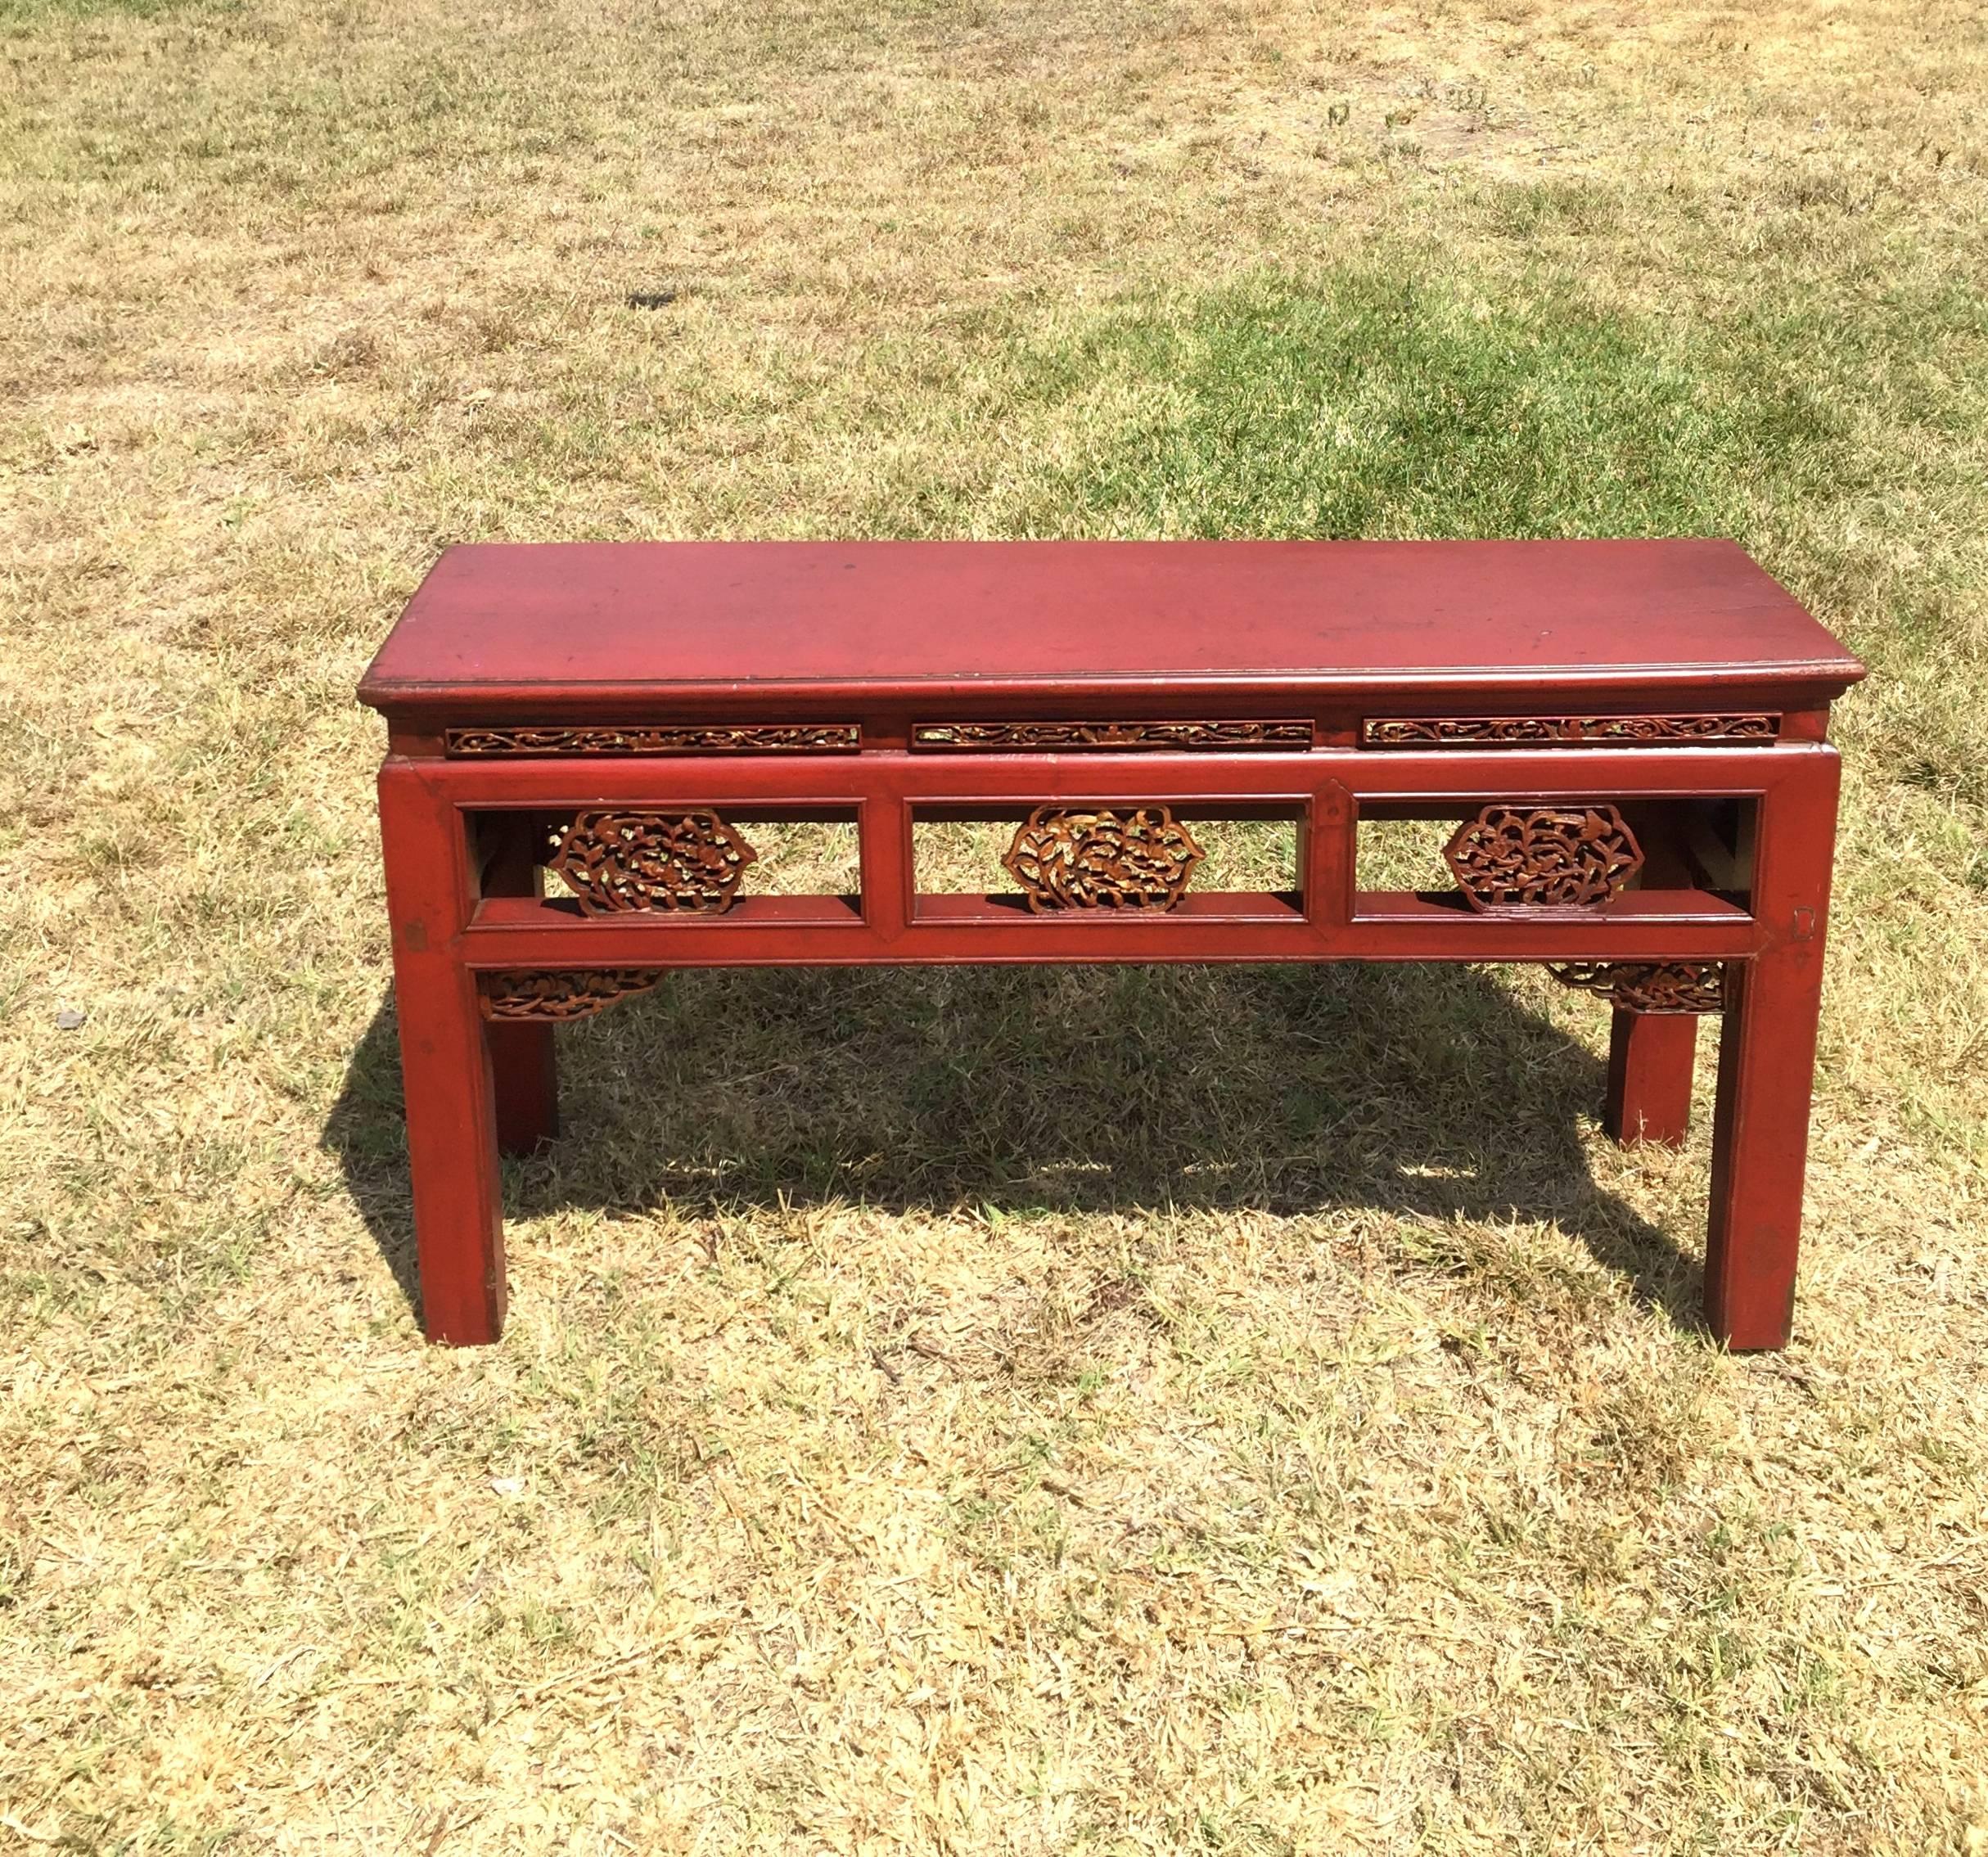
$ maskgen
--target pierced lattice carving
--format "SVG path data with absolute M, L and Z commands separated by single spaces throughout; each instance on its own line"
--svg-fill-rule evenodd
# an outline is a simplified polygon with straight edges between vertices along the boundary
M 458 756 L 647 755 L 705 752 L 847 752 L 859 746 L 859 725 L 852 724 L 560 726 L 449 728 L 444 733 L 446 753 Z
M 1780 718 L 1765 714 L 1606 716 L 1451 717 L 1368 718 L 1363 724 L 1362 741 L 1369 747 L 1470 747 L 1585 743 L 1603 746 L 1671 745 L 1718 741 L 1763 741 L 1777 737 Z
M 1204 852 L 1165 805 L 1122 809 L 1077 809 L 1044 806 L 1037 809 L 1018 830 L 1003 863 L 1021 886 L 1030 908 L 1037 913 L 1099 908 L 1167 910 L 1177 904 Z
M 598 811 L 579 814 L 570 825 L 553 831 L 547 863 L 571 889 L 583 913 L 593 915 L 632 911 L 721 912 L 732 905 L 746 868 L 756 860 L 756 854 L 736 830 L 710 809 L 697 809 L 678 812 Z
M 1471 906 L 1482 912 L 1575 908 L 1600 904 L 1618 893 L 1641 868 L 1644 857 L 1625 819 L 1613 806 L 1553 808 L 1490 805 L 1458 829 L 1445 849 L 1445 857 Z
M 485 976 L 480 995 L 484 1016 L 494 1021 L 567 1021 L 588 1016 L 606 1006 L 652 987 L 660 976 L 651 970 L 574 970 L 551 971 L 499 971 Z
M 1725 979 L 1724 965 L 1718 962 L 1577 962 L 1552 966 L 1549 970 L 1562 984 L 1604 995 L 1616 1007 L 1647 1013 L 1700 1014 L 1721 1012 L 1724 1003 Z
M 967 722 L 915 724 L 911 738 L 915 747 L 987 752 L 1021 749 L 1139 750 L 1304 749 L 1312 743 L 1312 724 L 1303 720 L 1097 722 L 1055 721 Z

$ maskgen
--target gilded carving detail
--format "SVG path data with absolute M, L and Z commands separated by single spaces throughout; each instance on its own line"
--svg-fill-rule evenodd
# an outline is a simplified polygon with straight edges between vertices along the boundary
M 563 726 L 512 728 L 454 728 L 444 732 L 445 752 L 458 756 L 651 755 L 710 752 L 847 752 L 859 747 L 859 726 L 853 723 L 832 724 Z
M 1044 806 L 1036 809 L 1020 828 L 1002 862 L 1021 886 L 1031 912 L 1050 913 L 1071 909 L 1170 909 L 1178 903 L 1204 852 L 1165 806 L 1113 809 L 1078 809 Z
M 1612 806 L 1549 808 L 1498 805 L 1488 807 L 1459 828 L 1445 849 L 1445 859 L 1470 905 L 1482 912 L 1575 908 L 1600 904 L 1620 891 L 1643 866 L 1643 854 L 1623 817 Z
M 915 747 L 987 752 L 1016 750 L 1191 750 L 1304 749 L 1312 745 L 1312 727 L 1307 720 L 1246 720 L 1220 721 L 1071 722 L 1067 721 L 965 722 L 914 724 L 911 738 Z
M 613 1003 L 651 988 L 660 976 L 653 970 L 572 970 L 552 971 L 500 971 L 485 976 L 480 994 L 484 1016 L 496 1021 L 534 1021 L 561 1022 L 584 1018 Z
M 1647 1013 L 1700 1014 L 1720 1012 L 1724 1004 L 1724 970 L 1722 962 L 1576 962 L 1552 966 L 1549 970 L 1562 984 L 1605 995 L 1616 1007 Z
M 1380 747 L 1466 747 L 1567 744 L 1607 746 L 1674 745 L 1712 741 L 1771 741 L 1778 733 L 1779 717 L 1768 713 L 1609 716 L 1440 717 L 1367 718 L 1363 725 L 1363 745 Z
M 598 811 L 582 814 L 569 826 L 554 830 L 547 862 L 573 892 L 583 913 L 593 915 L 633 911 L 722 912 L 733 902 L 746 868 L 755 860 L 756 854 L 734 828 L 709 809 L 675 812 Z

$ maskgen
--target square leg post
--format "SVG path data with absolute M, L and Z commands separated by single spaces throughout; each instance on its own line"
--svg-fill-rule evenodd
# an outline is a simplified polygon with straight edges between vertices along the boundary
M 1684 1144 L 1690 1116 L 1697 1037 L 1697 1015 L 1643 1013 L 1618 1004 L 1612 1012 L 1603 1125 L 1605 1134 L 1625 1146 L 1650 1143 L 1675 1147 Z M 1689 887 L 1699 881 L 1681 848 L 1679 818 L 1667 808 L 1652 818 L 1639 820 L 1646 859 L 1642 881 L 1647 887 Z
M 1684 1142 L 1690 1113 L 1697 1026 L 1697 1015 L 1644 1013 L 1617 1006 L 1612 1012 L 1603 1125 L 1606 1134 L 1620 1143 L 1654 1143 L 1675 1147 Z
M 905 933 L 913 908 L 914 879 L 909 809 L 901 800 L 891 796 L 863 800 L 859 818 L 861 904 L 866 922 L 881 940 L 893 940 Z
M 498 1146 L 503 1155 L 525 1156 L 557 1137 L 559 1130 L 557 1059 L 552 1023 L 521 1021 L 486 1024 L 485 1034 L 492 1066 Z
M 1761 952 L 1730 973 L 1720 1057 L 1705 1287 L 1706 1318 L 1715 1334 L 1734 1350 L 1778 1350 L 1790 1339 L 1818 1025 L 1839 771 L 1835 752 L 1820 746 L 1801 750 L 1805 763 L 1760 800 L 1753 907 L 1766 941 Z
M 488 1024 L 487 1038 L 492 1063 L 498 1147 L 504 1155 L 524 1156 L 557 1137 L 559 1130 L 557 1056 L 552 1023 L 516 1021 Z M 480 891 L 485 896 L 539 897 L 543 892 L 543 872 L 536 856 L 533 819 L 520 814 L 488 826 L 489 837 L 479 849 L 484 859 Z
M 401 1050 L 424 1329 L 431 1340 L 462 1345 L 493 1341 L 502 1333 L 506 1293 L 493 1066 L 474 976 L 458 958 L 458 942 L 471 897 L 467 845 L 458 809 L 431 789 L 415 763 L 390 759 L 379 776 L 380 808 L 394 964 L 394 994 Z

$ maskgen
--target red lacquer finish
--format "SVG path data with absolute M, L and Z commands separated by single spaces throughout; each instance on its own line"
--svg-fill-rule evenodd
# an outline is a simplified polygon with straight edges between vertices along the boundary
M 497 1138 L 499 1152 L 510 1156 L 526 1156 L 558 1134 L 557 1075 L 552 1024 L 548 1023 L 491 1023 L 485 1028 L 493 1070 Z
M 1611 1138 L 1628 1145 L 1649 1142 L 1676 1147 L 1684 1143 L 1690 1113 L 1697 1021 L 1690 1014 L 1655 1014 L 1618 1007 L 1612 1013 L 1603 1127 Z
M 470 863 L 460 814 L 424 782 L 412 764 L 390 759 L 379 777 L 380 808 L 394 948 L 394 980 L 425 1329 L 433 1340 L 465 1344 L 492 1341 L 502 1332 L 507 1295 L 498 1183 L 496 1111 L 490 1055 L 478 1003 L 476 976 L 462 958 L 462 937 L 469 904 Z
M 1830 886 L 1839 772 L 1834 757 L 1805 758 L 1800 773 L 1762 800 L 1754 905 L 1763 935 L 1760 952 L 1733 973 L 1721 1037 L 1704 1296 L 1708 1322 L 1734 1348 L 1773 1349 L 1786 1345 L 1792 1326 L 1802 1193 L 1823 976 L 1823 935 Z
M 1837 781 L 1826 711 L 1862 667 L 1731 543 L 701 543 L 451 549 L 419 591 L 361 687 L 392 733 L 381 788 L 426 1329 L 441 1341 L 490 1340 L 502 1326 L 504 1287 L 495 1159 L 557 1134 L 552 1023 L 690 966 L 1092 961 L 1543 961 L 1616 1004 L 1605 1126 L 1621 1140 L 1681 1141 L 1688 1111 L 1695 1017 L 1725 1003 L 1706 1305 L 1711 1327 L 1736 1347 L 1782 1345 L 1792 1294 Z M 1354 845 L 1363 818 L 1500 822 L 1495 908 L 1436 865 L 1422 891 L 1360 891 Z M 777 818 L 854 818 L 860 837 L 861 896 L 778 897 L 754 890 L 755 822 Z M 1198 881 L 1197 819 L 1285 818 L 1298 832 L 1296 891 L 1220 893 Z M 913 823 L 962 816 L 1033 823 L 1018 854 L 979 896 L 920 890 Z M 580 901 L 543 895 L 548 863 L 583 886 Z
M 1063 712 L 1080 692 L 1105 697 L 1095 719 L 1119 720 L 1115 698 L 1298 687 L 1344 692 L 1521 692 L 1548 678 L 1563 710 L 1572 692 L 1721 688 L 1720 710 L 1747 709 L 1731 692 L 1773 694 L 1775 708 L 1841 689 L 1860 667 L 1784 591 L 1729 542 L 1262 543 L 701 543 L 469 546 L 449 549 L 432 571 L 367 674 L 363 693 L 377 708 L 477 722 L 584 714 L 624 723 L 696 704 L 705 717 L 773 705 L 798 696 L 811 713 L 909 698 L 940 723 L 1012 697 Z

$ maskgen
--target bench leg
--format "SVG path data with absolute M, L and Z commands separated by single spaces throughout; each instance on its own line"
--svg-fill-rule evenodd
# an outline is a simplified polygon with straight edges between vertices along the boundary
M 503 1154 L 526 1156 L 559 1133 L 557 1061 L 552 1024 L 527 1021 L 489 1023 L 486 1031 L 493 1068 L 498 1145 Z
M 1612 1012 L 1604 1121 L 1605 1133 L 1620 1143 L 1656 1143 L 1675 1147 L 1684 1143 L 1690 1112 L 1697 1023 L 1697 1015 L 1645 1013 L 1617 1007 Z
M 1783 953 L 1742 965 L 1733 977 L 1721 1035 L 1705 1287 L 1706 1316 L 1715 1333 L 1734 1350 L 1778 1349 L 1787 1345 L 1791 1331 L 1819 999 L 1816 963 L 1791 960 Z
M 493 1066 L 498 1147 L 506 1155 L 525 1156 L 557 1137 L 559 1131 L 557 1063 L 552 1024 L 508 1020 L 489 1024 L 488 1036 Z M 485 820 L 482 837 L 474 852 L 483 859 L 480 891 L 484 896 L 542 897 L 544 874 L 539 861 L 539 835 L 527 816 Z
M 1762 800 L 1753 908 L 1768 939 L 1760 953 L 1729 969 L 1720 1054 L 1705 1285 L 1705 1315 L 1714 1333 L 1733 1350 L 1778 1350 L 1790 1340 L 1820 1000 L 1838 773 L 1834 754 L 1811 750 L 1799 776 L 1783 782 Z
M 506 1310 L 494 1067 L 473 976 L 456 958 L 453 945 L 468 894 L 462 828 L 453 808 L 437 798 L 407 765 L 390 763 L 380 777 L 381 814 L 394 945 L 395 1005 L 399 1033 L 424 1330 L 431 1340 L 457 1344 L 489 1343 L 500 1335 Z

